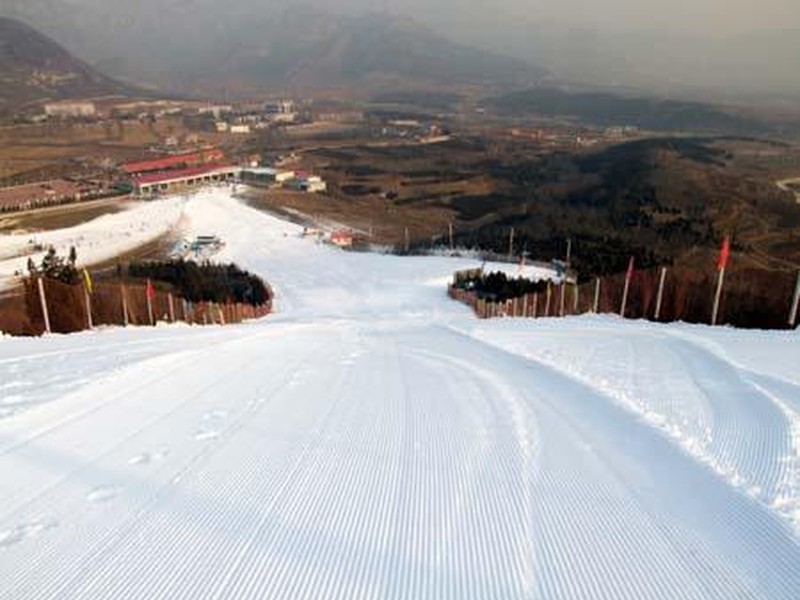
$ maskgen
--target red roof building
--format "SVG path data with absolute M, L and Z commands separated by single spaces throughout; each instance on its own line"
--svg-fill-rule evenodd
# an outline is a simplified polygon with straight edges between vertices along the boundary
M 148 173 L 132 177 L 132 181 L 136 195 L 143 196 L 151 196 L 161 193 L 168 193 L 177 189 L 232 180 L 239 177 L 241 173 L 241 168 L 235 165 L 206 165 L 182 169 L 175 169 L 158 173 Z
M 330 238 L 331 243 L 337 246 L 342 247 L 348 247 L 353 245 L 354 241 L 354 237 L 352 233 L 348 231 L 344 230 L 339 230 L 331 233 Z
M 158 159 L 128 163 L 122 166 L 123 171 L 129 175 L 133 175 L 193 167 L 210 163 L 218 163 L 226 158 L 224 154 L 220 149 L 212 149 L 193 153 L 168 156 Z

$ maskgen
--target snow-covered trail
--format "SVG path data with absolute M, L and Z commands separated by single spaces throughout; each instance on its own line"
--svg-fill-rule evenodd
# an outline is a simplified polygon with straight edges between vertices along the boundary
M 792 526 L 797 497 L 797 386 L 787 354 L 799 354 L 796 336 L 758 334 L 757 351 L 731 347 L 726 337 L 748 340 L 748 333 L 622 323 L 611 318 L 479 323 L 444 295 L 443 284 L 453 270 L 473 263 L 446 259 L 412 259 L 340 253 L 294 237 L 292 228 L 216 194 L 191 201 L 185 209 L 197 231 L 215 230 L 227 239 L 226 255 L 269 278 L 279 292 L 278 313 L 263 321 L 227 328 L 171 328 L 115 330 L 42 340 L 0 340 L 0 374 L 26 384 L 15 392 L 20 409 L 0 423 L 0 598 L 376 598 L 708 599 L 753 598 L 796 600 L 800 586 L 800 538 Z M 782 348 L 781 361 L 768 361 L 769 347 Z

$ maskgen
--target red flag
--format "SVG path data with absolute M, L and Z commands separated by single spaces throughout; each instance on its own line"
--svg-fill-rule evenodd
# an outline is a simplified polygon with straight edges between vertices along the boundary
M 148 278 L 147 282 L 146 291 L 147 297 L 151 300 L 155 298 L 155 291 L 153 286 L 149 278 Z
M 724 239 L 720 252 L 717 263 L 717 269 L 722 270 L 726 269 L 727 265 L 730 255 L 730 239 L 728 235 Z
M 626 280 L 630 281 L 632 279 L 634 272 L 634 258 L 635 257 L 631 256 L 629 262 L 626 274 Z

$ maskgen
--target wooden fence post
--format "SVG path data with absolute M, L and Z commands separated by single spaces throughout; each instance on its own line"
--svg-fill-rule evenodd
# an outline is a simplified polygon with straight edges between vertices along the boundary
M 146 294 L 148 317 L 150 325 L 154 326 L 155 324 L 152 299 L 150 294 L 147 290 Z
M 546 294 L 546 302 L 544 316 L 549 318 L 550 314 L 550 310 L 551 298 L 552 294 L 550 282 L 548 283 Z
M 168 302 L 170 322 L 173 323 L 175 322 L 174 302 L 172 292 L 168 293 Z
M 122 301 L 123 320 L 123 324 L 126 328 L 129 324 L 129 314 L 127 302 L 126 289 L 124 285 L 120 284 L 121 297 Z
M 535 293 L 533 297 L 533 318 L 537 318 L 538 316 L 538 303 L 539 293 Z
M 577 280 L 573 287 L 574 297 L 573 314 L 578 314 L 579 308 L 579 288 Z
M 559 312 L 559 316 L 561 317 L 565 316 L 565 311 L 566 289 L 566 280 L 562 280 L 560 287 L 560 295 Z
M 45 328 L 45 333 L 52 333 L 51 328 L 49 314 L 46 299 L 44 285 L 42 277 L 37 277 L 37 284 L 39 293 L 41 308 L 43 313 Z
M 524 317 L 528 317 L 528 306 L 529 294 L 525 294 L 523 297 L 523 303 L 522 316 Z

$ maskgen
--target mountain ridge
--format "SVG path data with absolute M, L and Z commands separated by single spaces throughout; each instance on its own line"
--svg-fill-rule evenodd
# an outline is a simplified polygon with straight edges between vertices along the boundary
M 127 86 L 108 77 L 74 56 L 50 38 L 28 25 L 15 19 L 0 16 L 0 111 L 6 111 L 34 102 L 124 94 L 130 90 Z
M 63 42 L 80 57 L 126 80 L 158 85 L 163 89 L 185 92 L 222 90 L 235 96 L 236 90 L 259 91 L 269 88 L 298 88 L 362 86 L 384 81 L 403 84 L 528 86 L 547 76 L 547 71 L 524 60 L 455 42 L 413 19 L 377 12 L 347 16 L 305 5 L 277 11 L 258 11 L 248 6 L 236 6 L 222 15 L 205 0 L 188 0 L 184 8 L 197 15 L 190 27 L 179 14 L 165 6 L 156 20 L 152 3 L 144 2 L 116 11 L 87 1 L 76 5 L 72 14 L 57 18 L 40 3 L 11 2 L 5 12 L 32 15 L 28 20 Z M 209 14 L 220 14 L 214 20 Z

